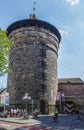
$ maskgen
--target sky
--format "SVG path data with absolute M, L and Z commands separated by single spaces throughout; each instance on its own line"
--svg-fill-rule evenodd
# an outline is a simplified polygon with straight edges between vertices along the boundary
M 84 80 L 84 12 L 84 0 L 0 0 L 0 28 L 3 28 L 1 29 L 6 30 L 9 25 L 19 20 L 27 19 L 29 18 L 29 14 L 33 12 L 33 6 L 36 1 L 35 8 L 36 6 L 36 11 L 35 11 L 37 18 L 41 20 L 46 21 L 53 25 L 60 31 L 62 39 L 61 40 L 59 49 L 58 54 L 58 69 L 57 67 L 58 73 L 58 78 L 82 78 L 80 79 Z M 7 85 L 7 75 L 0 77 L 0 87 L 6 87 Z

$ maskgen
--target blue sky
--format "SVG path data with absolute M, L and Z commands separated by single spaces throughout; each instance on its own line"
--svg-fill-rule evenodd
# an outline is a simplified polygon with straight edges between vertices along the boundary
M 58 28 L 61 33 L 62 37 L 61 43 L 60 44 L 58 60 L 58 78 L 76 78 L 78 77 L 84 80 L 84 58 L 84 12 L 84 0 L 35 0 L 36 2 L 36 12 L 37 18 L 48 22 L 55 26 L 57 28 Z M 0 0 L 0 27 L 5 30 L 6 30 L 9 25 L 14 22 L 20 20 L 29 18 L 29 14 L 33 12 L 32 10 L 33 6 L 34 0 Z M 7 81 L 7 76 L 3 76 L 5 77 L 0 77 L 0 87 L 1 85 L 5 87 L 6 87 Z

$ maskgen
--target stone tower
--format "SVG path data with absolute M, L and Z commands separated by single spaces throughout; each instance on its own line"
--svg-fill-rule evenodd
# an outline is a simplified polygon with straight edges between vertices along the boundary
M 55 106 L 57 91 L 58 80 L 57 79 L 57 61 L 59 44 L 61 37 L 59 32 L 55 27 L 48 23 L 44 21 L 39 20 L 30 18 L 31 19 L 29 19 L 18 21 L 10 25 L 7 30 L 9 39 L 14 42 L 14 43 L 11 49 L 10 56 L 10 65 L 9 65 L 12 71 L 11 72 L 8 76 L 8 89 L 10 97 L 10 105 L 21 106 L 19 105 L 24 106 L 24 102 L 22 98 L 26 92 L 27 93 L 28 93 L 34 101 L 34 105 L 38 108 L 40 112 L 44 114 L 47 113 L 52 113 L 53 110 Z M 31 106 L 31 101 L 30 104 Z

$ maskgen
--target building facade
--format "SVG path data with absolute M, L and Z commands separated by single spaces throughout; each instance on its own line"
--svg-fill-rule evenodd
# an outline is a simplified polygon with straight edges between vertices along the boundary
M 63 94 L 64 97 L 60 97 L 62 98 L 60 100 L 62 101 L 56 101 L 58 102 L 59 110 L 61 113 L 76 113 L 79 107 L 79 109 L 84 109 L 84 81 L 79 78 L 65 78 L 63 79 L 58 79 L 58 93 L 59 91 L 62 95 Z
M 8 90 L 10 98 L 10 104 L 17 106 L 24 106 L 24 102 L 22 98 L 25 94 L 26 93 L 28 93 L 31 98 L 32 99 L 33 99 L 34 106 L 37 107 L 40 112 L 44 114 L 47 113 L 52 113 L 54 110 L 56 100 L 57 90 L 58 81 L 57 78 L 57 61 L 59 44 L 61 39 L 60 33 L 59 32 L 55 27 L 48 23 L 47 22 L 35 19 L 26 19 L 28 20 L 24 20 L 18 21 L 10 25 L 7 30 L 8 32 L 8 36 L 10 40 L 10 41 L 14 42 L 14 43 L 11 49 L 10 56 L 10 65 L 9 65 L 11 69 L 12 70 L 8 76 L 8 82 L 7 87 L 8 85 Z

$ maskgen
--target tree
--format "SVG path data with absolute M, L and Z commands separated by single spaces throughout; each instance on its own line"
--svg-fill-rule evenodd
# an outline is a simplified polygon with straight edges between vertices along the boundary
M 1 29 L 0 30 L 0 76 L 1 76 L 6 73 L 10 71 L 8 70 L 10 70 L 8 66 L 9 62 L 9 57 L 11 45 L 12 45 L 9 40 L 7 36 L 7 35 L 6 31 L 5 31 Z

